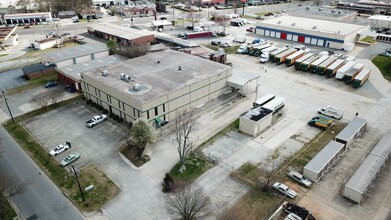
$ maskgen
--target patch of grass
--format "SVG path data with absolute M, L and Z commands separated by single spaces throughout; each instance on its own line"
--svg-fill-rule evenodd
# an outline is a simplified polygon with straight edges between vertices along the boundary
M 224 49 L 227 54 L 235 54 L 238 49 L 239 49 L 240 45 L 235 45 L 231 47 L 229 47 Z
M 28 80 L 28 84 L 24 85 L 11 89 L 7 90 L 7 94 L 10 95 L 16 94 L 21 92 L 29 90 L 37 87 L 42 86 L 46 83 L 50 81 L 56 81 L 58 78 L 59 77 L 55 74 L 51 75 L 49 75 L 38 78 Z
M 218 51 L 220 47 L 218 46 L 212 45 L 208 44 L 210 45 L 206 45 L 204 46 L 215 51 Z
M 212 164 L 211 164 L 207 161 L 199 157 L 194 154 L 192 154 L 188 156 L 188 157 L 185 161 L 185 166 L 186 168 L 184 172 L 180 173 L 179 170 L 181 166 L 181 163 L 179 162 L 171 169 L 170 174 L 173 178 L 175 183 L 182 183 L 186 185 L 190 183 L 194 180 L 200 176 L 206 171 L 212 167 Z
M 85 187 L 92 185 L 94 186 L 93 189 L 87 192 L 84 192 L 85 201 L 83 202 L 80 192 L 78 187 L 72 187 L 72 189 L 67 191 L 67 193 L 74 201 L 81 210 L 90 212 L 98 209 L 102 206 L 108 201 L 115 197 L 120 191 L 117 185 L 102 171 L 94 164 L 89 164 L 88 166 L 81 169 L 78 175 L 79 180 L 83 190 L 83 192 Z
M 120 152 L 130 161 L 137 167 L 141 167 L 141 166 L 151 160 L 149 156 L 145 154 L 141 157 L 138 157 L 139 153 L 139 148 L 138 150 L 137 146 L 133 146 L 129 147 L 126 146 L 122 148 Z
M 0 219 L 14 219 L 17 215 L 15 211 L 11 205 L 10 204 L 8 200 L 6 199 L 1 198 L 0 201 Z
M 391 81 L 391 57 L 383 56 L 378 55 L 372 59 L 372 63 L 378 67 L 381 72 L 383 76 L 386 80 Z
M 374 43 L 376 42 L 376 38 L 369 36 L 366 37 L 360 40 L 361 41 L 373 44 Z
M 0 57 L 6 56 L 10 54 L 0 54 Z

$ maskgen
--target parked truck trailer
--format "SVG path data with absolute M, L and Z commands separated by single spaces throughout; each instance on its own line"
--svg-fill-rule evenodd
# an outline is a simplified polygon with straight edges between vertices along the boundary
M 299 70 L 301 66 L 302 62 L 303 62 L 308 59 L 316 55 L 313 53 L 308 53 L 306 54 L 295 61 L 295 65 L 294 63 L 295 69 Z
M 312 73 L 316 73 L 318 66 L 330 57 L 326 55 L 325 55 L 323 56 L 322 56 L 318 59 L 310 64 L 309 71 Z
M 364 69 L 354 78 L 353 82 L 353 86 L 354 88 L 358 88 L 362 86 L 368 79 L 370 75 L 371 70 L 369 69 Z
M 288 47 L 285 47 L 281 48 L 277 50 L 270 53 L 270 55 L 269 59 L 273 61 L 274 63 L 274 60 L 275 56 L 289 49 Z
M 311 63 L 318 59 L 318 56 L 313 56 L 303 62 L 302 63 L 300 69 L 300 70 L 305 71 L 307 71 L 308 70 Z
M 307 50 L 300 50 L 296 52 L 295 52 L 287 57 L 286 58 L 285 63 L 289 66 L 293 65 L 297 59 L 298 59 L 302 57 L 308 52 L 311 50 L 309 49 L 305 49 Z
M 291 48 L 281 53 L 276 55 L 274 59 L 274 63 L 275 62 L 278 64 L 284 63 L 287 57 L 296 52 L 297 50 L 293 48 Z
M 325 72 L 327 68 L 328 67 L 337 60 L 337 57 L 335 56 L 330 56 L 330 57 L 319 65 L 317 69 L 317 73 L 322 75 L 326 73 Z
M 352 67 L 354 68 L 352 68 L 346 72 L 345 76 L 343 77 L 343 81 L 344 80 L 346 84 L 348 84 L 352 83 L 354 79 L 364 67 L 366 65 L 359 63 L 357 63 L 357 64 Z
M 341 80 L 343 79 L 347 71 L 348 71 L 353 68 L 356 64 L 356 62 L 354 61 L 348 61 L 348 62 L 339 69 L 338 69 L 336 73 L 335 78 Z
M 335 62 L 328 67 L 327 67 L 326 71 L 326 75 L 329 77 L 333 77 L 336 73 L 338 69 L 342 67 L 344 65 L 345 61 L 341 59 L 337 59 Z

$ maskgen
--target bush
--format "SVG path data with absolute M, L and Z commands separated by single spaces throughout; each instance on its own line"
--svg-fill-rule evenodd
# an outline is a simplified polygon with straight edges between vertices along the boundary
M 174 187 L 174 180 L 169 173 L 166 173 L 165 177 L 164 177 L 162 185 L 163 187 L 162 191 L 166 193 L 169 192 L 173 191 Z
M 99 105 L 97 105 L 97 109 L 100 111 L 102 111 L 104 109 L 103 106 Z
M 108 114 L 110 112 L 106 109 L 103 109 L 102 112 L 104 114 Z
M 114 118 L 115 114 L 111 113 L 109 115 L 110 118 Z
M 121 118 L 117 115 L 115 115 L 114 114 L 113 119 L 118 122 L 119 118 Z
M 133 125 L 133 123 L 131 122 L 129 122 L 128 125 L 129 128 L 131 129 Z
M 91 99 L 89 99 L 85 102 L 89 105 L 91 105 L 93 103 Z
M 123 123 L 124 121 L 124 119 L 123 118 L 119 118 L 118 121 L 119 123 Z

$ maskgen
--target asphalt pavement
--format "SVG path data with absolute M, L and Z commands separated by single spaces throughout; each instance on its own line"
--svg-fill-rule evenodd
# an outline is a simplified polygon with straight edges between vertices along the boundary
M 85 218 L 64 195 L 57 187 L 30 158 L 12 138 L 5 130 L 3 127 L 0 127 L 0 148 L 3 152 L 0 157 L 0 171 L 6 175 L 17 177 L 22 183 L 26 183 L 27 185 L 24 191 L 11 197 L 10 200 L 13 205 L 22 219 L 26 219 L 33 216 L 37 216 L 33 219 L 48 220 L 66 220 L 70 219 L 74 220 L 83 219 Z

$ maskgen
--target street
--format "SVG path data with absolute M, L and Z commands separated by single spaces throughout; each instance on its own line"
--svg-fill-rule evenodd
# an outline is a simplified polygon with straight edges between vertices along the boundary
M 74 206 L 52 182 L 34 162 L 30 158 L 12 138 L 5 130 L 3 127 L 0 127 L 0 150 L 3 152 L 0 157 L 0 172 L 10 176 L 15 176 L 22 182 L 27 184 L 26 188 L 22 193 L 15 195 L 9 199 L 22 219 L 26 219 L 35 215 L 37 219 L 48 220 L 53 220 L 70 219 L 75 220 L 80 219 L 84 219 L 82 215 Z

